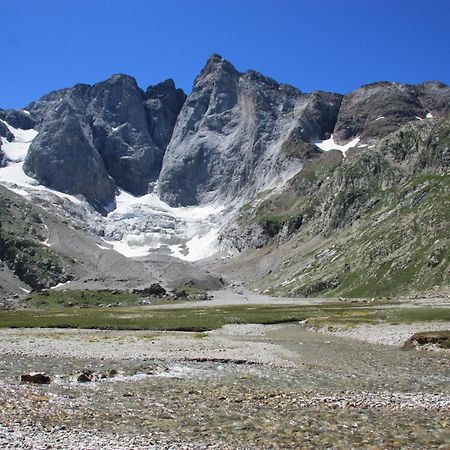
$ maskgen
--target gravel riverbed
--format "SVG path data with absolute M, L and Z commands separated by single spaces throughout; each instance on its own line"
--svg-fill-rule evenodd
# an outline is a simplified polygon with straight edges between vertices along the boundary
M 450 368 L 448 354 L 401 350 L 395 346 L 370 343 L 350 338 L 313 332 L 295 324 L 279 325 L 229 325 L 209 333 L 35 329 L 0 330 L 0 449 L 205 449 L 350 448 L 447 448 L 450 443 L 449 426 L 450 404 Z M 20 384 L 20 374 L 34 371 L 46 372 L 51 378 L 51 383 L 44 385 Z M 76 378 L 87 369 L 95 375 L 92 382 L 80 383 Z

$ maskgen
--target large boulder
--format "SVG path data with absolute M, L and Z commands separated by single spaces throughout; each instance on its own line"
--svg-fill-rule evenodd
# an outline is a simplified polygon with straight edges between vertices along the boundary
M 51 378 L 47 375 L 44 373 L 31 373 L 29 374 L 25 374 L 21 375 L 20 380 L 22 383 L 43 384 L 48 384 L 51 382 Z

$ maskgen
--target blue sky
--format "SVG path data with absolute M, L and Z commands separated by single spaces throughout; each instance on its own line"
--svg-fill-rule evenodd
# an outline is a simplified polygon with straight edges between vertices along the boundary
M 78 83 L 96 83 L 115 73 L 126 73 L 135 77 L 142 88 L 171 77 L 187 92 L 191 90 L 194 79 L 211 53 L 219 53 L 242 71 L 252 68 L 281 82 L 292 84 L 306 92 L 319 89 L 346 93 L 368 82 L 387 80 L 415 83 L 427 80 L 440 80 L 450 84 L 450 0 L 177 0 L 0 0 L 1 29 L 0 58 L 0 108 L 22 107 L 50 91 Z

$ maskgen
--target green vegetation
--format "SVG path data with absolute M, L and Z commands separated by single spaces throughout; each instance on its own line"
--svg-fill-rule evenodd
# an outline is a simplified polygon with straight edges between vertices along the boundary
M 23 328 L 27 327 L 72 328 L 121 329 L 188 331 L 199 332 L 193 337 L 204 338 L 203 332 L 219 328 L 226 324 L 242 324 L 246 323 L 267 324 L 294 322 L 309 319 L 309 323 L 320 326 L 336 324 L 373 323 L 387 322 L 404 323 L 419 321 L 450 321 L 450 308 L 398 308 L 385 302 L 369 303 L 360 302 L 354 303 L 341 302 L 319 305 L 279 305 L 267 305 L 231 306 L 200 308 L 178 308 L 170 309 L 135 307 L 97 308 L 60 308 L 0 312 L 0 328 Z
M 424 292 L 436 286 L 448 286 L 450 281 L 450 237 L 448 233 L 450 225 L 450 175 L 423 174 L 400 184 L 396 189 L 372 190 L 372 200 L 363 200 L 369 206 L 357 225 L 331 231 L 332 245 L 327 244 L 302 254 L 302 242 L 310 240 L 310 228 L 304 226 L 295 238 L 299 251 L 263 281 L 260 286 L 269 293 L 277 295 L 298 296 L 312 296 L 317 295 L 354 297 L 352 298 L 395 296 L 415 292 Z M 339 215 L 337 208 L 331 223 L 347 223 L 346 215 Z M 342 194 L 338 201 L 346 203 L 349 197 Z M 349 215 L 349 204 L 343 214 Z
M 12 271 L 24 282 L 35 289 L 47 288 L 70 279 L 64 267 L 69 262 L 64 260 L 52 250 L 43 244 L 45 240 L 46 227 L 38 211 L 30 204 L 2 187 L 0 187 L 0 259 L 5 262 Z
M 139 294 L 115 290 L 113 291 L 105 290 L 101 291 L 87 290 L 66 290 L 64 291 L 46 291 L 34 294 L 27 298 L 27 306 L 34 308 L 40 308 L 42 307 L 51 309 L 55 308 L 72 307 L 90 307 L 102 305 L 105 306 L 124 305 L 136 305 L 141 297 Z
M 194 286 L 188 285 L 183 285 L 177 287 L 173 290 L 174 294 L 181 297 L 186 296 L 193 297 L 198 295 L 203 292 L 202 291 Z

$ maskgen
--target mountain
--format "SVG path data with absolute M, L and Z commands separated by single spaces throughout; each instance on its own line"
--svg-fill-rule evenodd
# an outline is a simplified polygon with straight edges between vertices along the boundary
M 279 295 L 298 296 L 324 295 L 358 297 L 375 297 L 427 291 L 450 284 L 450 116 L 444 118 L 410 122 L 388 135 L 371 148 L 362 148 L 343 158 L 340 152 L 332 151 L 323 154 L 303 167 L 282 192 L 268 193 L 264 200 L 256 199 L 243 206 L 234 222 L 221 232 L 223 244 L 245 251 L 232 266 L 221 270 L 236 271 L 249 279 L 258 280 L 257 286 L 265 292 Z M 254 270 L 248 275 L 244 267 L 254 266 Z
M 157 180 L 161 167 L 165 149 L 170 139 L 175 122 L 185 98 L 184 92 L 176 88 L 172 79 L 148 88 L 145 93 L 139 88 L 133 78 L 125 75 L 116 75 L 107 80 L 92 86 L 79 84 L 69 89 L 56 91 L 29 105 L 26 109 L 34 120 L 39 134 L 31 145 L 24 164 L 24 172 L 46 186 L 74 195 L 81 194 L 98 210 L 104 212 L 114 203 L 117 185 L 138 196 L 149 192 L 149 185 Z
M 251 70 L 241 72 L 219 55 L 213 54 L 199 74 L 188 97 L 170 79 L 142 91 L 132 77 L 119 74 L 92 86 L 83 84 L 50 93 L 21 110 L 0 110 L 0 181 L 5 187 L 0 198 L 14 198 L 16 209 L 2 205 L 2 224 L 9 216 L 16 217 L 4 230 L 10 251 L 0 256 L 9 275 L 3 279 L 20 278 L 16 287 L 39 289 L 67 282 L 76 287 L 87 280 L 90 287 L 99 288 L 105 284 L 128 288 L 156 280 L 174 283 L 184 272 L 196 280 L 206 276 L 205 267 L 246 281 L 261 290 L 276 294 L 370 296 L 395 295 L 449 285 L 450 171 L 450 87 L 438 81 L 412 85 L 384 81 L 368 84 L 347 95 L 318 91 L 306 93 Z M 22 228 L 21 221 L 34 207 L 47 216 L 43 223 L 58 222 L 51 233 L 62 236 L 50 250 L 40 239 L 46 235 L 42 225 Z M 25 241 L 38 258 L 30 257 L 12 237 L 16 226 Z M 226 259 L 206 260 L 200 265 L 191 262 L 214 255 L 221 248 Z M 26 269 L 18 269 L 13 255 L 22 255 Z M 54 261 L 52 272 L 44 271 L 43 259 Z M 128 282 L 118 273 L 127 265 Z M 69 237 L 77 229 L 77 239 Z
M 253 71 L 240 73 L 227 60 L 213 54 L 195 81 L 192 93 L 188 97 L 181 111 L 164 158 L 158 189 L 161 198 L 172 205 L 190 205 L 214 201 L 219 202 L 234 200 L 238 195 L 248 197 L 281 181 L 299 168 L 288 154 L 282 151 L 282 147 L 287 138 L 293 139 L 297 137 L 307 142 L 321 139 L 333 129 L 342 99 L 340 95 L 321 92 L 307 95 L 288 85 L 281 85 L 273 80 Z M 319 151 L 312 147 L 295 158 L 300 161 Z

